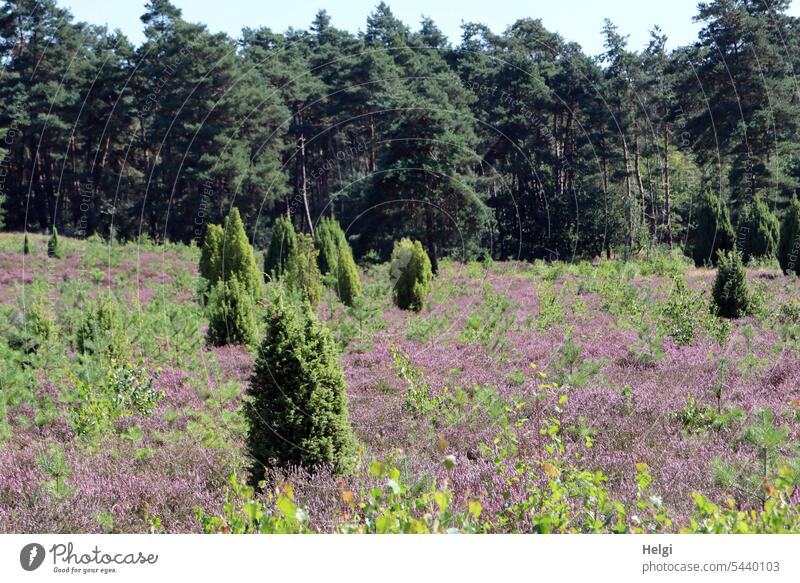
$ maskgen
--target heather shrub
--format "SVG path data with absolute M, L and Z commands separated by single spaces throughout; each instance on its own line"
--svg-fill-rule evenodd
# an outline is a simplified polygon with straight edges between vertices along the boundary
M 299 296 L 313 307 L 317 306 L 322 294 L 323 280 L 317 262 L 317 250 L 310 236 L 300 232 L 296 237 L 297 245 L 296 252 L 289 258 L 289 262 L 284 274 L 284 281 L 288 289 Z
M 353 307 L 357 298 L 361 296 L 361 285 L 358 270 L 349 247 L 342 247 L 339 252 L 338 256 L 337 277 L 337 285 L 336 290 L 339 297 L 344 304 L 349 307 Z
M 693 257 L 696 265 L 701 266 L 710 262 L 716 264 L 717 250 L 729 250 L 733 248 L 735 240 L 735 233 L 731 223 L 729 210 L 718 197 L 709 191 L 705 191 L 701 197 L 698 205 L 694 238 Z
M 320 222 L 315 233 L 315 244 L 319 252 L 318 258 L 320 271 L 324 275 L 330 273 L 337 273 L 340 252 L 345 247 L 349 248 L 345 235 L 338 222 L 333 217 L 325 217 Z
M 390 275 L 393 286 L 394 301 L 399 308 L 409 310 L 420 311 L 431 289 L 432 270 L 430 261 L 421 243 L 404 238 L 395 243 L 391 258 Z
M 234 276 L 239 282 L 251 295 L 254 301 L 259 301 L 263 294 L 263 276 L 257 266 L 254 250 L 250 243 L 245 231 L 244 226 L 237 208 L 233 208 L 224 222 L 222 246 L 220 253 L 220 271 L 218 280 L 229 281 Z
M 298 306 L 278 289 L 270 300 L 265 319 L 265 334 L 259 347 L 244 409 L 249 426 L 247 444 L 253 462 L 251 477 L 254 484 L 264 477 L 264 468 L 276 464 L 301 465 L 312 469 L 322 465 L 330 466 L 335 473 L 343 473 L 351 468 L 355 460 L 355 438 L 349 423 L 347 390 L 342 369 L 331 333 L 319 321 L 308 303 Z
M 780 237 L 778 249 L 778 257 L 781 268 L 785 274 L 794 273 L 796 276 L 800 270 L 798 267 L 798 258 L 800 255 L 800 202 L 795 194 L 792 198 L 790 204 L 785 213 L 780 230 Z
M 81 353 L 104 354 L 110 358 L 121 360 L 127 356 L 129 349 L 129 341 L 126 335 L 118 302 L 112 294 L 104 294 L 84 308 L 83 317 L 76 328 L 76 348 Z
M 741 240 L 743 261 L 746 263 L 752 260 L 763 260 L 773 258 L 778 245 L 780 226 L 778 221 L 762 198 L 757 194 L 752 204 L 745 207 L 739 222 L 738 229 Z
M 57 228 L 53 225 L 51 237 L 48 241 L 47 249 L 48 257 L 60 259 L 64 257 L 64 253 L 59 241 L 58 233 Z
M 257 340 L 258 326 L 256 310 L 256 306 L 252 297 L 245 285 L 240 282 L 236 276 L 232 276 L 228 281 L 218 281 L 210 293 L 207 308 L 209 322 L 207 334 L 207 342 L 212 345 L 218 346 L 233 344 L 253 345 Z
M 201 250 L 199 265 L 199 273 L 206 281 L 209 289 L 214 286 L 221 277 L 221 255 L 224 236 L 224 232 L 221 226 L 214 224 L 209 224 L 207 228 L 204 241 Z
M 727 253 L 719 253 L 717 274 L 713 285 L 712 294 L 716 311 L 718 315 L 725 318 L 734 319 L 748 314 L 751 309 L 751 296 L 741 255 L 739 251 L 735 249 Z
M 269 246 L 264 259 L 264 270 L 267 275 L 276 279 L 281 277 L 288 267 L 290 260 L 297 252 L 297 236 L 291 220 L 284 216 L 282 216 L 277 219 L 273 228 L 272 234 Z

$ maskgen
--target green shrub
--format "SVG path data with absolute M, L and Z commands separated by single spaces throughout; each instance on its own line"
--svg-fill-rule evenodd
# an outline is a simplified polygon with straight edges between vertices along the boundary
M 233 208 L 225 221 L 223 243 L 221 253 L 221 279 L 226 281 L 235 276 L 244 287 L 248 290 L 255 301 L 259 301 L 263 294 L 263 275 L 258 268 L 255 257 L 255 253 L 244 230 L 244 226 L 237 208 Z
M 265 335 L 259 348 L 245 406 L 245 414 L 249 423 L 248 448 L 253 459 L 252 478 L 254 484 L 263 478 L 263 468 L 273 463 L 301 465 L 309 469 L 328 463 L 336 473 L 341 473 L 351 468 L 355 458 L 355 440 L 348 418 L 348 400 L 343 372 L 331 334 L 319 321 L 308 303 L 304 302 L 301 307 L 291 302 L 279 289 L 268 304 Z
M 256 308 L 254 301 L 248 289 L 240 282 L 236 276 L 232 276 L 228 281 L 218 281 L 210 293 L 208 304 L 208 312 L 209 324 L 207 334 L 207 340 L 209 344 L 216 346 L 235 344 L 253 345 L 257 341 L 258 327 Z
M 739 221 L 738 230 L 741 240 L 743 260 L 745 263 L 753 259 L 759 260 L 764 259 L 770 259 L 774 257 L 778 245 L 780 226 L 778 221 L 762 198 L 757 194 L 753 203 L 745 208 Z
M 431 289 L 432 270 L 430 260 L 421 243 L 405 238 L 395 243 L 391 258 L 390 275 L 393 287 L 393 294 L 396 305 L 402 309 L 420 311 Z
M 701 266 L 710 262 L 715 264 L 718 250 L 729 250 L 733 248 L 735 235 L 731 222 L 728 208 L 723 205 L 719 198 L 709 191 L 705 191 L 700 199 L 697 213 L 693 257 L 696 265 Z
M 741 254 L 737 249 L 726 253 L 719 252 L 717 274 L 713 286 L 712 295 L 717 313 L 721 317 L 732 319 L 741 317 L 749 313 L 751 309 L 751 296 L 748 286 Z
M 674 340 L 676 345 L 689 345 L 693 342 L 696 335 L 703 325 L 703 319 L 701 313 L 701 308 L 705 303 L 700 295 L 689 288 L 681 275 L 674 275 L 673 280 L 673 286 L 660 311 L 662 328 L 663 332 Z
M 76 330 L 76 347 L 79 352 L 95 354 L 105 353 L 110 359 L 122 360 L 127 356 L 129 349 L 129 342 L 126 336 L 117 300 L 110 294 L 104 294 L 85 308 L 83 317 Z
M 792 272 L 797 275 L 800 271 L 797 264 L 800 253 L 800 202 L 794 194 L 782 221 L 780 233 L 780 240 L 778 250 L 778 256 L 781 268 L 786 275 Z
M 23 254 L 26 255 L 30 254 L 30 247 L 29 240 L 27 234 L 25 234 L 24 237 L 23 250 Z
M 264 268 L 265 273 L 276 279 L 282 276 L 288 267 L 290 260 L 297 252 L 297 237 L 294 228 L 290 219 L 284 216 L 282 216 L 277 219 L 273 228 L 272 235 L 268 249 L 265 255 Z
M 339 255 L 342 249 L 349 246 L 344 233 L 339 224 L 334 218 L 328 217 L 324 217 L 320 222 L 315 234 L 315 244 L 319 252 L 318 258 L 320 271 L 324 275 L 331 273 L 336 274 L 339 262 Z
M 48 240 L 48 244 L 47 249 L 48 257 L 61 259 L 64 255 L 63 250 L 60 245 L 58 235 L 57 228 L 53 226 L 51 238 Z
M 221 255 L 224 236 L 224 232 L 221 226 L 214 224 L 209 224 L 206 230 L 205 238 L 201 250 L 199 265 L 199 274 L 206 280 L 209 290 L 213 287 L 221 277 Z
M 310 236 L 300 232 L 296 237 L 297 246 L 296 251 L 289 259 L 289 263 L 285 272 L 285 283 L 290 290 L 298 294 L 313 307 L 317 306 L 321 297 L 323 284 L 317 261 L 318 253 Z
M 337 273 L 337 293 L 342 302 L 349 307 L 353 307 L 355 300 L 361 296 L 361 285 L 358 270 L 349 247 L 344 247 L 339 251 Z

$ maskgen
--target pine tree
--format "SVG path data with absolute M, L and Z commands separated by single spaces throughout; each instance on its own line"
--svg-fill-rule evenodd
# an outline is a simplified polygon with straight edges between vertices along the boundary
M 48 257 L 61 259 L 63 256 L 63 251 L 60 245 L 59 240 L 57 228 L 53 225 L 51 237 L 48 241 L 47 251 Z
M 417 311 L 421 310 L 430 291 L 432 275 L 431 263 L 421 243 L 405 238 L 395 243 L 392 255 L 390 269 L 390 275 L 393 286 L 393 292 L 395 303 L 402 309 Z
M 729 252 L 724 253 L 720 250 L 718 261 L 718 271 L 713 285 L 712 294 L 717 313 L 721 317 L 732 319 L 738 318 L 746 315 L 750 312 L 752 303 L 749 289 L 747 283 L 746 274 L 740 250 L 735 249 Z
M 289 259 L 285 274 L 285 282 L 288 289 L 296 293 L 313 307 L 318 305 L 322 292 L 322 277 L 318 265 L 318 252 L 311 237 L 304 233 L 297 233 L 297 250 Z
M 693 256 L 696 265 L 702 266 L 710 262 L 715 264 L 719 250 L 726 251 L 733 249 L 735 238 L 735 234 L 730 219 L 730 214 L 726 206 L 710 191 L 706 190 L 701 197 L 698 206 L 694 239 Z
M 338 258 L 337 274 L 337 284 L 336 291 L 341 301 L 346 305 L 352 307 L 356 299 L 361 296 L 361 286 L 357 267 L 351 253 L 349 246 L 341 248 Z
M 780 242 L 778 250 L 778 255 L 781 268 L 785 274 L 794 273 L 796 276 L 800 270 L 798 267 L 798 256 L 800 256 L 800 202 L 795 194 L 792 198 L 789 206 L 786 211 L 781 225 L 780 238 Z
M 238 277 L 234 275 L 225 281 L 218 281 L 211 292 L 208 301 L 208 311 L 209 325 L 207 333 L 207 340 L 209 344 L 216 346 L 232 344 L 254 345 L 257 340 L 258 326 L 255 303 L 250 292 L 245 285 L 239 282 Z
M 281 216 L 276 221 L 273 228 L 272 235 L 268 249 L 265 255 L 264 270 L 267 275 L 276 279 L 281 277 L 288 266 L 290 259 L 297 251 L 297 236 L 292 222 L 286 216 Z
M 351 468 L 355 460 L 355 440 L 348 418 L 348 401 L 344 376 L 331 333 L 319 322 L 310 306 L 305 302 L 300 308 L 277 290 L 268 305 L 265 335 L 259 348 L 245 406 L 245 415 L 248 421 L 248 450 L 253 459 L 252 482 L 256 483 L 263 478 L 264 468 L 274 464 L 299 465 L 312 469 L 329 464 L 335 472 L 342 473 Z
M 772 259 L 775 255 L 780 235 L 780 223 L 758 193 L 753 203 L 745 208 L 739 221 L 738 232 L 741 238 L 743 259 L 745 263 L 753 259 Z

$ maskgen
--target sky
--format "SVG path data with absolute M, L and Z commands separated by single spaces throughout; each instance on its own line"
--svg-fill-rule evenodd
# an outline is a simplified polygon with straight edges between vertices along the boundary
M 691 21 L 697 10 L 698 0 L 386 0 L 395 15 L 416 30 L 423 15 L 432 18 L 454 44 L 459 42 L 461 22 L 479 22 L 487 25 L 495 32 L 501 32 L 516 20 L 525 17 L 540 18 L 549 30 L 559 32 L 566 40 L 579 42 L 588 54 L 603 53 L 603 39 L 601 33 L 604 18 L 610 18 L 619 28 L 620 33 L 630 35 L 629 48 L 637 50 L 646 47 L 651 27 L 657 23 L 669 38 L 668 47 L 672 48 L 695 41 L 700 25 Z M 336 27 L 355 32 L 365 29 L 367 16 L 380 0 L 280 0 L 173 0 L 174 4 L 182 9 L 185 20 L 204 23 L 214 32 L 223 31 L 236 38 L 244 26 L 253 27 L 266 26 L 279 33 L 289 28 L 306 29 L 318 10 L 324 8 L 331 16 Z M 143 40 L 140 18 L 147 0 L 58 0 L 59 4 L 70 9 L 76 19 L 120 29 L 137 45 Z M 800 16 L 800 0 L 794 0 L 789 13 Z

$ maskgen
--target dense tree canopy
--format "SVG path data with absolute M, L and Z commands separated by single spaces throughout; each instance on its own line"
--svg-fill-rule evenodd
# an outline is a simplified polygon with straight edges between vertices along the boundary
M 53 0 L 6 0 L 0 9 L 0 128 L 1 132 L 0 221 L 5 227 L 85 237 L 95 233 L 131 239 L 143 234 L 155 240 L 203 241 L 208 224 L 219 224 L 235 205 L 251 242 L 264 249 L 277 218 L 283 216 L 310 237 L 323 216 L 333 216 L 346 228 L 356 258 L 371 250 L 388 259 L 394 241 L 407 236 L 423 242 L 435 272 L 439 257 L 564 258 L 640 253 L 655 244 L 680 245 L 709 259 L 719 244 L 694 240 L 708 235 L 708 192 L 725 206 L 734 224 L 743 225 L 749 208 L 769 209 L 780 221 L 800 178 L 797 135 L 800 114 L 793 72 L 800 63 L 800 20 L 787 14 L 788 1 L 716 0 L 700 3 L 696 17 L 702 26 L 697 42 L 668 52 L 666 38 L 656 26 L 646 47 L 635 51 L 612 22 L 604 24 L 605 52 L 593 57 L 534 18 L 521 19 L 499 34 L 478 23 L 464 23 L 461 42 L 453 46 L 430 19 L 423 19 L 417 31 L 400 21 L 383 2 L 367 17 L 364 33 L 340 31 L 322 10 L 306 30 L 273 31 L 266 27 L 245 28 L 237 40 L 186 20 L 168 0 L 151 0 L 141 18 L 146 40 L 136 48 L 120 32 L 77 22 Z

